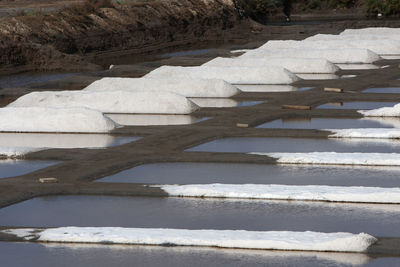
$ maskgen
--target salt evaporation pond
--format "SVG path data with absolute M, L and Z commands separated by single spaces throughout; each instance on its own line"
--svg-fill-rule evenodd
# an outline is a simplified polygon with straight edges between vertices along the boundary
M 353 109 L 360 110 L 375 109 L 385 107 L 392 107 L 400 102 L 368 102 L 356 101 L 354 102 L 345 102 L 329 103 L 318 106 L 317 108 L 322 109 Z
M 273 251 L 251 250 L 191 247 L 134 246 L 114 245 L 82 244 L 55 244 L 11 242 L 0 242 L 0 257 L 4 266 L 61 267 L 89 267 L 96 266 L 100 267 L 117 266 L 167 266 L 286 266 L 344 266 L 358 266 L 366 264 L 371 267 L 376 266 L 395 266 L 400 265 L 400 258 L 382 258 L 374 259 L 364 254 L 356 253 L 295 252 L 291 251 Z
M 395 118 L 386 119 L 384 118 L 363 118 L 359 119 L 345 118 L 317 118 L 297 117 L 299 118 L 280 119 L 268 122 L 257 126 L 257 128 L 271 128 L 294 129 L 339 129 L 362 128 L 398 128 L 394 125 L 400 124 L 400 120 Z
M 213 163 L 155 163 L 151 164 L 141 165 L 98 180 L 98 182 L 139 183 L 164 184 L 210 184 L 214 183 L 233 184 L 274 184 L 297 185 L 317 185 L 350 186 L 385 187 L 400 187 L 400 167 L 336 166 L 295 165 L 253 164 Z
M 225 98 L 191 98 L 189 99 L 197 105 L 203 108 L 212 107 L 216 108 L 233 107 L 237 107 L 252 106 L 263 103 L 263 101 L 239 101 L 231 99 Z
M 369 88 L 362 91 L 365 93 L 400 93 L 400 87 L 387 87 L 383 88 Z
M 140 139 L 140 137 L 124 136 L 118 136 L 106 134 L 78 134 L 44 133 L 0 133 L 0 147 L 22 147 L 45 148 L 100 148 L 121 145 L 132 142 Z
M 313 152 L 331 152 L 350 153 L 354 152 L 367 153 L 400 153 L 400 141 L 388 139 L 381 140 L 377 139 L 340 139 L 310 138 L 289 138 L 275 137 L 271 138 L 255 137 L 241 137 L 237 138 L 226 138 L 214 140 L 194 147 L 187 150 L 188 151 L 219 152 L 240 152 L 244 153 L 255 152 L 286 152 L 290 153 Z
M 244 85 L 235 84 L 236 87 L 240 90 L 244 92 L 287 92 L 302 91 L 306 91 L 311 89 L 314 87 L 297 87 L 289 85 L 272 85 L 264 84 L 266 85 L 262 85 L 242 84 Z
M 75 73 L 53 73 L 48 74 L 38 73 L 30 73 L 26 74 L 21 74 L 13 75 L 2 77 L 0 79 L 0 88 L 6 88 L 21 87 L 30 85 L 36 83 L 47 82 L 64 78 L 77 74 Z
M 39 161 L 17 160 L 0 160 L 0 178 L 4 178 L 17 176 L 32 172 L 37 170 L 51 166 L 56 164 L 59 162 L 51 161 Z
M 139 126 L 162 125 L 181 125 L 192 124 L 200 122 L 206 120 L 211 118 L 209 117 L 197 117 L 189 115 L 159 115 L 143 114 L 145 115 L 139 114 L 107 114 L 107 116 L 117 123 L 126 126 Z
M 108 226 L 148 228 L 205 229 L 228 230 L 277 231 L 303 231 L 367 233 L 376 236 L 400 236 L 400 229 L 397 224 L 400 219 L 400 205 L 358 204 L 305 202 L 253 200 L 240 200 L 168 198 L 103 196 L 52 196 L 50 197 L 39 197 L 6 207 L 0 210 L 0 225 L 4 226 L 29 227 L 55 227 L 60 226 L 103 227 Z

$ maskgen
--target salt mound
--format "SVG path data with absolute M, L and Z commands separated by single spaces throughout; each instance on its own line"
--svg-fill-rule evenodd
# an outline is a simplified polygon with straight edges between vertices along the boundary
M 361 64 L 368 63 L 372 63 L 376 61 L 381 60 L 381 57 L 375 53 L 369 50 L 365 49 L 282 49 L 272 50 L 260 49 L 256 49 L 246 53 L 239 57 L 240 59 L 247 58 L 274 58 L 278 57 L 297 58 L 323 58 L 333 63 L 342 64 L 360 63 Z
M 393 203 L 400 204 L 400 188 L 365 187 L 363 186 L 335 186 L 313 185 L 290 185 L 268 184 L 189 184 L 187 185 L 159 185 L 161 189 L 167 192 L 169 196 L 178 197 L 224 198 L 251 199 L 265 199 L 309 201 L 351 202 L 364 203 Z
M 334 49 L 340 47 L 346 49 L 368 49 L 377 54 L 382 55 L 396 55 L 400 54 L 400 41 L 392 40 L 388 39 L 370 40 L 353 40 L 332 40 L 310 41 L 280 40 L 275 40 L 269 41 L 259 48 L 264 49 L 286 49 L 290 48 L 311 49 L 317 48 L 318 49 Z
M 316 35 L 315 35 L 305 39 L 304 41 L 319 41 L 340 40 L 391 40 L 395 40 L 400 41 L 400 36 L 398 35 L 390 34 L 384 35 L 366 34 L 346 35 L 342 35 L 322 34 L 318 34 Z
M 163 66 L 154 70 L 145 76 L 147 78 L 169 78 L 173 77 L 177 79 L 222 79 L 233 84 L 290 84 L 300 79 L 297 76 L 282 67 L 273 66 L 259 67 L 211 67 L 207 66 L 191 67 Z
M 330 251 L 353 252 L 363 252 L 378 240 L 374 237 L 365 233 L 355 234 L 342 232 L 326 233 L 308 231 L 304 232 L 282 231 L 256 231 L 234 230 L 194 230 L 159 228 L 131 228 L 109 227 L 59 227 L 61 228 L 39 229 L 35 228 L 13 229 L 7 229 L 0 231 L 3 233 L 14 235 L 26 240 L 35 240 L 43 242 L 93 243 L 122 244 L 157 245 L 173 244 L 179 246 L 200 246 L 228 248 L 261 249 L 291 250 L 310 251 Z
M 226 58 L 218 57 L 202 65 L 205 66 L 232 67 L 256 67 L 275 66 L 279 66 L 285 68 L 294 73 L 334 73 L 340 69 L 337 66 L 325 59 L 319 58 L 321 59 L 285 58 L 262 58 L 258 59 L 234 58 Z
M 20 108 L 10 107 L 0 108 L 0 131 L 5 132 L 56 132 L 79 133 L 101 133 L 108 132 L 116 128 L 116 123 L 98 111 L 82 108 L 68 108 L 64 109 L 36 107 L 24 107 Z
M 378 27 L 369 27 L 371 28 L 355 29 L 347 29 L 340 33 L 340 35 L 353 35 L 362 34 L 371 35 L 369 34 L 378 35 L 383 35 L 392 34 L 397 35 L 395 34 L 400 34 L 400 28 L 396 28 Z
M 12 107 L 55 107 L 59 108 L 82 107 L 98 110 L 105 113 L 137 113 L 160 114 L 188 114 L 198 109 L 199 107 L 183 96 L 168 92 L 155 92 L 151 91 L 147 92 L 112 91 L 108 92 L 72 91 L 60 91 L 58 92 L 33 92 L 19 98 L 7 106 Z
M 92 83 L 83 90 L 88 91 L 168 91 L 188 97 L 230 97 L 238 93 L 239 91 L 236 87 L 220 79 L 193 79 L 189 80 L 181 79 L 158 79 L 136 78 L 103 78 Z
M 400 104 L 396 104 L 395 106 L 391 107 L 384 107 L 376 109 L 370 110 L 359 110 L 358 112 L 362 114 L 367 117 L 399 117 L 400 115 Z

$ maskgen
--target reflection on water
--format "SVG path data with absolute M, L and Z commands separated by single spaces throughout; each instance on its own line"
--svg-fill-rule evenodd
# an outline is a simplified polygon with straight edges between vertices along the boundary
M 59 134 L 37 133 L 0 133 L 0 147 L 22 147 L 45 148 L 100 148 L 120 145 L 138 140 L 138 137 L 120 137 L 104 134 Z
M 175 52 L 162 54 L 161 57 L 165 58 L 172 57 L 186 56 L 190 56 L 201 55 L 206 54 L 210 52 L 210 49 L 200 49 L 198 50 L 191 50 Z
M 14 160 L 1 160 L 0 163 L 0 178 L 4 178 L 17 176 L 22 175 L 28 173 L 57 164 L 59 162 L 51 161 L 36 161 Z
M 370 119 L 370 118 L 353 119 L 349 118 L 340 119 L 334 118 L 313 118 L 305 117 L 307 118 L 298 117 L 290 120 L 286 119 L 282 120 L 283 119 L 276 120 L 259 125 L 257 128 L 272 128 L 295 129 L 338 129 L 361 128 L 387 128 L 390 126 L 386 121 L 379 118 Z M 400 119 L 393 118 L 392 122 L 398 120 L 400 124 Z M 390 127 L 393 128 L 393 126 Z
M 2 77 L 0 77 L 0 88 L 5 88 L 20 87 L 27 86 L 34 83 L 45 82 L 64 78 L 70 76 L 77 74 L 75 73 L 51 74 L 41 73 L 40 73 L 31 73 L 27 74 L 21 74 Z
M 382 67 L 372 64 L 334 64 L 337 66 L 341 69 L 344 70 L 361 70 L 378 69 Z
M 0 209 L 0 225 L 5 226 L 51 227 L 60 226 L 90 226 L 94 227 L 109 226 L 149 228 L 204 229 L 228 230 L 281 231 L 289 230 L 294 231 L 349 232 L 356 233 L 365 232 L 377 236 L 400 236 L 400 230 L 398 223 L 400 216 L 400 205 L 387 205 L 307 202 L 295 201 L 237 200 L 215 199 L 166 198 L 124 197 L 110 196 L 55 196 L 35 198 Z
M 220 108 L 232 107 L 249 106 L 257 105 L 258 104 L 263 103 L 263 101 L 237 101 L 232 99 L 226 98 L 190 98 L 190 100 L 199 106 L 203 108 L 209 107 Z
M 289 165 L 278 165 L 219 163 L 156 163 L 138 166 L 104 178 L 97 181 L 100 182 L 144 183 L 159 184 L 209 184 L 213 183 L 236 184 L 274 184 L 297 185 L 321 185 L 344 186 L 367 186 L 390 187 L 400 187 L 400 167 L 381 167 L 359 166 L 343 166 Z
M 158 125 L 181 125 L 192 124 L 209 119 L 209 117 L 196 117 L 189 115 L 153 115 L 131 114 L 107 114 L 107 116 L 117 123 L 121 125 L 130 126 L 135 126 Z
M 240 90 L 244 92 L 287 92 L 300 91 L 304 91 L 312 89 L 314 87 L 301 87 L 299 88 L 294 86 L 288 85 L 275 85 L 265 84 L 261 85 L 243 84 L 235 84 L 236 87 Z
M 227 138 L 215 140 L 205 143 L 189 149 L 188 151 L 224 152 L 240 152 L 244 153 L 253 152 L 286 152 L 290 153 L 301 152 L 333 152 L 350 153 L 354 152 L 367 153 L 400 153 L 400 141 L 392 139 L 381 140 L 377 139 L 329 139 L 319 138 L 315 139 L 309 138 L 263 138 L 259 137 L 245 138 Z
M 349 109 L 364 110 L 375 109 L 385 107 L 391 107 L 399 103 L 397 102 L 363 102 L 359 101 L 361 102 L 347 102 L 329 103 L 318 106 L 317 108 L 324 109 Z
M 386 87 L 384 88 L 369 88 L 362 91 L 362 92 L 369 93 L 400 93 L 400 87 Z
M 272 251 L 254 250 L 230 249 L 192 247 L 169 247 L 147 246 L 104 245 L 86 244 L 52 244 L 0 242 L 0 257 L 4 266 L 14 266 L 51 267 L 55 266 L 62 267 L 73 266 L 77 267 L 140 266 L 245 266 L 338 266 L 356 266 L 377 261 L 383 264 L 370 266 L 383 266 L 388 263 L 394 263 L 393 266 L 400 262 L 400 259 L 389 259 L 385 258 L 373 260 L 366 255 L 357 253 L 335 253 L 313 252 Z

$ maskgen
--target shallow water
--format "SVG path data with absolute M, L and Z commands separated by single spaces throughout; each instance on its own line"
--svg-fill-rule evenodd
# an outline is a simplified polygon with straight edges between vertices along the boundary
M 190 98 L 190 100 L 199 106 L 203 108 L 212 107 L 217 108 L 234 107 L 253 106 L 264 102 L 262 101 L 239 101 L 227 98 Z
M 327 253 L 305 252 L 275 251 L 240 250 L 220 249 L 193 247 L 169 247 L 143 246 L 102 245 L 80 244 L 45 244 L 0 242 L 0 256 L 5 264 L 10 267 L 17 266 L 75 266 L 79 267 L 90 266 L 210 266 L 324 266 L 359 266 L 368 262 L 368 266 L 385 266 L 384 264 L 395 264 L 400 262 L 399 258 L 383 258 L 375 260 L 363 254 L 347 253 Z
M 366 186 L 389 187 L 400 187 L 400 167 L 365 167 L 321 166 L 283 165 L 241 164 L 227 163 L 157 163 L 138 166 L 104 178 L 96 181 L 102 182 L 141 183 L 164 184 L 207 184 L 214 183 L 237 184 L 275 184 L 298 185 L 321 185 L 344 186 Z
M 51 161 L 37 161 L 17 160 L 1 160 L 0 163 L 0 178 L 4 178 L 17 176 L 32 172 L 37 170 L 51 166 L 56 164 L 59 162 Z
M 191 56 L 202 55 L 206 54 L 210 52 L 210 49 L 200 49 L 196 50 L 190 50 L 175 52 L 162 54 L 161 57 L 164 58 L 174 57 Z
M 317 108 L 322 109 L 349 109 L 364 110 L 375 109 L 385 107 L 392 107 L 400 102 L 338 102 L 336 103 L 329 103 L 318 106 Z
M 394 128 L 398 121 L 400 125 L 400 119 L 393 118 L 392 120 L 387 120 L 379 118 L 364 118 L 358 119 L 344 118 L 346 119 L 338 118 L 317 118 L 297 117 L 299 118 L 280 119 L 265 123 L 256 127 L 259 128 L 272 128 L 295 129 L 338 129 L 361 128 Z
M 304 202 L 292 201 L 226 200 L 169 198 L 98 196 L 53 196 L 36 198 L 6 207 L 0 210 L 0 225 L 5 226 L 51 227 L 62 226 L 89 226 L 98 227 L 113 226 L 124 227 L 157 228 L 236 230 L 236 229 L 259 231 L 277 230 L 335 232 L 340 231 L 356 233 L 364 232 L 378 236 L 400 236 L 400 230 L 398 224 L 400 217 L 400 205 L 349 204 L 339 203 Z
M 77 74 L 75 73 L 28 73 L 26 74 L 21 74 L 13 75 L 2 77 L 0 77 L 0 88 L 4 88 L 21 87 L 30 85 L 35 83 L 46 82 L 63 78 Z
M 300 152 L 334 152 L 349 153 L 353 152 L 374 153 L 400 153 L 400 141 L 388 139 L 383 140 L 379 139 L 331 139 L 319 138 L 315 139 L 309 138 L 279 138 L 281 137 L 267 138 L 256 137 L 246 138 L 228 138 L 220 139 L 205 143 L 188 149 L 188 151 L 224 152 L 240 152 L 244 153 L 253 152 L 287 152 L 291 153 Z
M 31 266 L 36 267 L 68 267 L 73 266 L 77 267 L 140 266 L 253 266 L 291 266 L 295 267 L 302 266 L 360 266 L 364 264 L 368 266 L 395 266 L 400 265 L 400 258 L 387 258 L 373 259 L 366 255 L 354 253 L 339 253 L 272 251 L 210 248 L 190 247 L 168 247 L 146 246 L 103 245 L 85 244 L 59 244 L 0 242 L 0 257 L 4 266 L 13 267 Z
M 244 92 L 287 92 L 302 91 L 306 91 L 311 89 L 314 87 L 297 87 L 289 85 L 267 85 L 269 84 L 263 85 L 254 85 L 250 84 L 246 85 L 247 84 L 238 85 L 240 84 L 235 84 L 236 87 L 240 90 Z
M 400 93 L 400 87 L 387 87 L 385 88 L 369 88 L 362 91 L 362 92 L 369 93 Z
M 117 123 L 126 126 L 138 126 L 161 125 L 181 125 L 192 124 L 209 119 L 209 117 L 196 117 L 189 115 L 153 115 L 131 114 L 108 114 L 106 115 Z
M 64 134 L 42 133 L 0 133 L 0 147 L 25 147 L 44 148 L 42 147 L 51 148 L 99 148 L 122 145 L 140 139 L 140 137 L 113 136 L 106 134 Z

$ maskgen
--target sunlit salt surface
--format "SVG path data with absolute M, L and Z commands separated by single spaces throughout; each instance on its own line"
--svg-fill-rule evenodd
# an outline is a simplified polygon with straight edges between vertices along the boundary
M 400 59 L 400 55 L 381 55 L 382 58 L 388 60 L 396 60 Z
M 209 119 L 209 117 L 196 117 L 189 115 L 153 115 L 147 114 L 149 115 L 135 114 L 107 114 L 107 116 L 117 123 L 121 125 L 128 126 L 138 126 L 161 125 L 181 125 L 192 124 Z
M 344 119 L 340 118 L 313 118 L 300 117 L 296 118 L 284 119 L 279 119 L 259 125 L 257 128 L 272 128 L 295 129 L 337 129 L 360 128 L 398 128 L 394 125 L 400 125 L 400 119 L 394 118 L 392 120 L 388 120 L 377 118 L 370 119 L 370 118 L 353 119 L 347 118 Z
M 340 76 L 333 74 L 295 74 L 300 78 L 306 80 L 322 80 L 335 79 L 339 79 L 340 77 Z
M 272 137 L 274 138 L 252 137 L 248 138 L 242 137 L 237 138 L 226 138 L 214 140 L 188 149 L 188 151 L 224 152 L 240 152 L 244 153 L 255 152 L 284 152 L 291 153 L 314 152 L 334 152 L 349 153 L 353 152 L 372 153 L 400 153 L 400 141 L 391 139 L 346 139 L 304 138 L 294 138 Z
M 336 102 L 324 104 L 317 107 L 317 108 L 322 109 L 351 109 L 362 110 L 375 109 L 385 107 L 392 107 L 395 105 L 399 103 L 400 102 L 363 102 L 359 101 L 357 102 Z
M 363 90 L 363 92 L 368 93 L 400 93 L 400 87 L 387 87 L 385 88 L 370 88 Z
M 274 184 L 297 185 L 317 185 L 350 186 L 385 187 L 400 187 L 400 167 L 330 166 L 298 165 L 253 164 L 215 163 L 155 163 L 138 166 L 98 180 L 98 182 L 139 183 L 164 184 L 210 184 L 214 183 L 231 184 Z
M 141 137 L 136 137 L 116 136 L 104 134 L 58 134 L 36 133 L 0 133 L 0 147 L 21 147 L 44 148 L 100 148 L 112 146 L 117 146 L 138 140 Z
M 241 85 L 235 85 L 238 89 L 244 92 L 287 92 L 302 91 L 306 91 L 311 89 L 314 87 L 297 87 L 289 85 L 258 85 L 245 84 Z
M 0 225 L 4 226 L 33 227 L 82 226 L 100 227 L 109 226 L 147 228 L 202 229 L 227 230 L 280 231 L 350 232 L 356 234 L 363 232 L 376 236 L 400 236 L 400 230 L 398 223 L 400 216 L 400 205 L 357 204 L 277 201 L 243 200 L 238 201 L 217 199 L 218 200 L 200 199 L 127 197 L 107 196 L 53 196 L 36 198 L 6 207 L 0 210 Z
M 334 64 L 337 66 L 341 69 L 344 70 L 362 70 L 377 69 L 381 68 L 380 66 L 373 64 Z
M 32 172 L 37 170 L 51 166 L 56 164 L 59 162 L 51 161 L 38 161 L 16 160 L 0 160 L 0 178 L 4 178 L 17 176 Z
M 95 244 L 62 244 L 0 242 L 0 257 L 4 266 L 61 267 L 90 267 L 94 266 L 103 267 L 116 266 L 120 267 L 131 266 L 149 266 L 153 267 L 176 266 L 289 266 L 360 266 L 366 264 L 370 266 L 395 266 L 400 264 L 400 258 L 382 258 L 374 259 L 364 254 L 358 253 L 339 253 L 276 251 L 204 248 L 196 247 L 170 247 L 148 246 L 103 245 Z
M 227 98 L 191 98 L 189 99 L 197 105 L 204 108 L 211 107 L 217 108 L 234 107 L 251 106 L 263 103 L 263 101 L 239 101 Z

